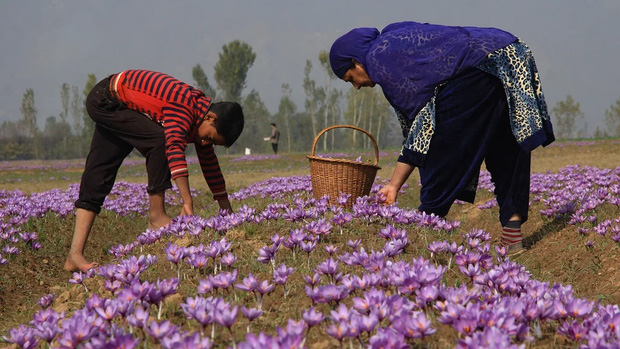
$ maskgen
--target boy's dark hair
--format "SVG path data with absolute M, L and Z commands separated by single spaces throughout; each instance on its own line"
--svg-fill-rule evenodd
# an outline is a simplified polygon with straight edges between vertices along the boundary
M 273 122 L 269 125 L 276 127 L 276 123 L 273 123 Z
M 224 137 L 226 147 L 233 145 L 240 135 L 244 127 L 244 116 L 241 105 L 236 102 L 218 102 L 211 105 L 210 110 L 215 113 L 217 117 L 214 122 L 214 126 L 218 133 Z

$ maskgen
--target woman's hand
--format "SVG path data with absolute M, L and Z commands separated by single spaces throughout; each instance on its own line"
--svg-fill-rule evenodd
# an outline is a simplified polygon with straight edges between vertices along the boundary
M 406 181 L 414 169 L 414 166 L 403 162 L 397 162 L 395 169 L 389 183 L 379 190 L 378 194 L 385 198 L 384 204 L 388 205 L 395 204 L 398 192 L 402 186 Z
M 387 205 L 391 205 L 395 203 L 397 198 L 398 192 L 400 188 L 396 188 L 395 186 L 388 183 L 382 188 L 378 191 L 379 196 L 385 199 L 384 204 Z

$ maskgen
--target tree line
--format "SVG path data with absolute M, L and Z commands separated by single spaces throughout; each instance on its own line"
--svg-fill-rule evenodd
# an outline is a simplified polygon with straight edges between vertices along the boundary
M 307 59 L 304 66 L 304 78 L 301 83 L 305 96 L 302 109 L 291 100 L 292 88 L 288 83 L 281 84 L 281 96 L 277 112 L 271 113 L 265 106 L 258 91 L 253 89 L 245 94 L 247 74 L 257 57 L 251 46 L 244 42 L 236 40 L 224 45 L 214 66 L 213 86 L 199 62 L 192 69 L 193 84 L 217 101 L 238 101 L 242 106 L 246 117 L 244 131 L 237 142 L 225 152 L 233 154 L 242 153 L 249 147 L 253 153 L 269 152 L 269 148 L 262 139 L 270 134 L 269 124 L 274 121 L 281 131 L 280 148 L 282 152 L 309 152 L 315 137 L 321 130 L 332 125 L 345 124 L 357 126 L 373 134 L 380 148 L 397 147 L 402 143 L 402 135 L 393 110 L 383 96 L 380 88 L 355 90 L 352 86 L 346 92 L 334 86 L 337 79 L 331 70 L 327 51 L 320 51 L 317 58 L 319 75 L 324 76 L 321 82 L 312 78 L 316 62 Z M 0 160 L 84 158 L 88 152 L 94 124 L 86 112 L 84 102 L 88 94 L 98 81 L 94 74 L 89 74 L 83 89 L 63 83 L 60 88 L 61 109 L 57 116 L 50 116 L 45 119 L 43 130 L 39 126 L 34 90 L 30 88 L 23 94 L 21 110 L 22 118 L 16 121 L 4 121 L 0 126 Z M 557 139 L 581 138 L 586 132 L 577 125 L 585 117 L 578 102 L 569 95 L 550 109 Z M 360 132 L 335 130 L 321 137 L 316 148 L 317 152 L 344 150 L 372 147 L 371 140 Z M 620 98 L 605 111 L 605 129 L 593 132 L 595 137 L 620 137 Z

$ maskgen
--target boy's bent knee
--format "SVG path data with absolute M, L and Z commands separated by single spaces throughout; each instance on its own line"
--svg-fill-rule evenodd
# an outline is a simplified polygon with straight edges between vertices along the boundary
M 152 186 L 147 187 L 147 193 L 150 195 L 159 193 L 171 188 L 172 188 L 172 186 L 171 182 L 168 181 L 168 182 L 157 185 L 150 187 Z
M 101 205 L 98 205 L 94 204 L 81 200 L 78 199 L 74 204 L 75 208 L 78 208 L 93 212 L 96 214 L 99 214 L 101 210 Z

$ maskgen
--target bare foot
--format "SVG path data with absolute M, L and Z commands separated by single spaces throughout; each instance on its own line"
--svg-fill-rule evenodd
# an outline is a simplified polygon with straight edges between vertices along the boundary
M 66 260 L 64 265 L 64 269 L 71 272 L 78 271 L 85 272 L 90 269 L 98 266 L 97 262 L 89 262 L 81 255 L 69 255 Z
M 154 230 L 167 226 L 171 221 L 173 219 L 169 216 L 167 215 L 163 215 L 156 218 L 151 218 L 149 219 L 148 228 Z

